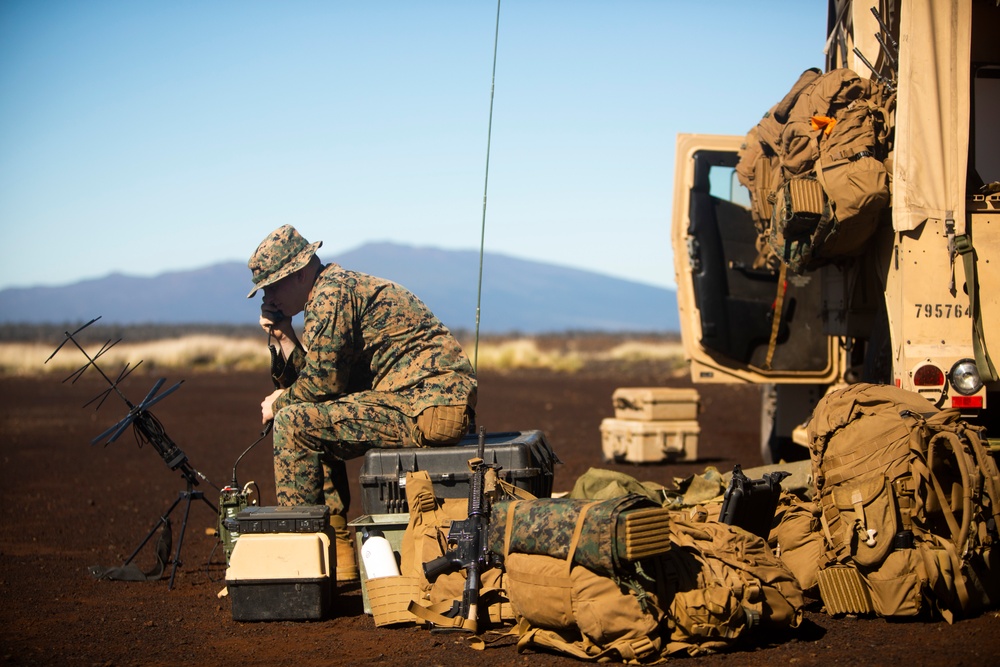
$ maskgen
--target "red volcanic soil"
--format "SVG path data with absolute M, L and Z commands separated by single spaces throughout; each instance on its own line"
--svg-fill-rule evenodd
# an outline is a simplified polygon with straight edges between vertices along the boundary
M 137 448 L 130 431 L 108 447 L 88 443 L 127 412 L 120 399 L 111 395 L 99 411 L 81 407 L 104 388 L 93 374 L 74 384 L 60 384 L 60 377 L 0 378 L 0 487 L 5 515 L 0 524 L 0 665 L 276 665 L 385 664 L 430 666 L 571 665 L 579 661 L 553 654 L 518 654 L 512 640 L 502 640 L 477 653 L 460 636 L 435 634 L 421 628 L 377 628 L 363 609 L 359 586 L 338 588 L 333 617 L 319 622 L 233 622 L 229 599 L 216 597 L 224 584 L 224 569 L 215 538 L 206 533 L 218 520 L 205 503 L 194 501 L 173 589 L 164 580 L 146 583 L 94 581 L 87 567 L 121 565 L 185 487 L 182 477 L 168 468 L 152 447 Z M 654 363 L 568 374 L 539 371 L 481 373 L 479 422 L 490 431 L 542 429 L 562 462 L 555 472 L 555 491 L 567 491 L 588 467 L 608 467 L 666 485 L 712 465 L 725 472 L 736 462 L 748 467 L 759 464 L 757 390 L 751 387 L 701 385 L 702 409 L 699 463 L 613 466 L 602 461 L 599 424 L 613 413 L 610 394 L 619 386 L 690 386 Z M 892 622 L 880 619 L 830 618 L 813 602 L 802 627 L 790 636 L 764 637 L 732 653 L 689 659 L 691 665 L 730 665 L 977 665 L 996 664 L 1000 648 L 1000 621 L 994 612 L 950 625 L 943 622 Z M 152 410 L 195 468 L 220 487 L 231 478 L 234 459 L 259 435 L 259 401 L 271 388 L 264 373 L 190 374 L 167 376 L 168 385 L 183 378 L 184 384 Z M 258 482 L 262 505 L 274 504 L 269 438 L 245 457 L 239 468 L 239 480 Z M 142 399 L 157 377 L 133 375 L 123 389 L 134 403 Z M 152 566 L 152 544 L 136 557 L 143 568 Z M 216 504 L 218 493 L 205 481 L 198 487 Z M 351 519 L 362 514 L 360 490 L 356 490 Z M 172 514 L 176 546 L 183 511 Z M 360 459 L 348 467 L 356 480 Z

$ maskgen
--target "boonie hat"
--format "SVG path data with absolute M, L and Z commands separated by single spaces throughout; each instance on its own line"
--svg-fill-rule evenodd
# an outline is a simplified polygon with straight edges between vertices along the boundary
M 255 286 L 246 298 L 253 298 L 257 291 L 286 277 L 304 267 L 322 244 L 322 240 L 311 244 L 303 238 L 292 225 L 284 225 L 273 232 L 260 244 L 247 264 L 253 275 L 252 279 Z

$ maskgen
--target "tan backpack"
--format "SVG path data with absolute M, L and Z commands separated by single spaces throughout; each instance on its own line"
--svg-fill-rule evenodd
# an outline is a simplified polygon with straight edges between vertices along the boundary
M 794 576 L 773 553 L 764 539 L 737 527 L 713 521 L 700 522 L 686 521 L 678 517 L 672 524 L 671 531 L 676 548 L 663 558 L 668 582 L 677 588 L 666 595 L 670 605 L 667 613 L 670 623 L 669 652 L 696 655 L 732 648 L 737 642 L 755 633 L 798 627 L 801 622 L 804 603 L 802 591 Z
M 399 622 L 428 622 L 447 627 L 453 626 L 460 621 L 446 616 L 454 601 L 462 598 L 466 580 L 466 572 L 459 570 L 440 575 L 432 582 L 428 581 L 423 566 L 446 553 L 449 547 L 447 540 L 451 522 L 467 519 L 468 500 L 464 498 L 437 499 L 429 474 L 425 471 L 415 471 L 406 473 L 406 497 L 410 511 L 408 524 L 403 536 L 400 552 L 400 572 L 403 580 L 414 582 L 412 599 L 403 601 L 408 612 L 395 615 Z M 494 567 L 481 573 L 478 628 L 485 628 L 512 623 L 514 616 L 504 591 L 504 571 Z
M 572 562 L 575 549 L 571 549 L 566 559 L 540 554 L 511 553 L 505 559 L 507 593 L 517 618 L 514 632 L 518 637 L 518 651 L 541 648 L 561 652 L 583 660 L 606 662 L 644 663 L 657 661 L 663 656 L 664 642 L 662 629 L 663 611 L 653 593 L 635 591 L 620 585 L 611 577 L 599 574 Z
M 998 553 L 993 550 L 1000 513 L 1000 474 L 977 429 L 962 421 L 957 410 L 939 410 L 920 395 L 891 386 L 859 383 L 830 393 L 817 405 L 808 426 L 816 491 L 827 548 L 825 560 L 818 573 L 818 588 L 829 613 L 875 613 L 882 616 L 913 616 L 933 610 L 950 622 L 956 617 L 976 613 L 1000 600 L 1000 583 L 993 574 Z
M 895 100 L 893 94 L 877 82 L 862 79 L 850 69 L 839 69 L 823 74 L 813 69 L 804 72 L 786 96 L 748 134 L 735 171 L 741 182 L 750 191 L 753 216 L 759 237 L 757 267 L 783 265 L 797 274 L 858 253 L 877 228 L 881 212 L 888 206 L 890 193 L 889 176 L 884 164 L 892 146 L 891 133 Z

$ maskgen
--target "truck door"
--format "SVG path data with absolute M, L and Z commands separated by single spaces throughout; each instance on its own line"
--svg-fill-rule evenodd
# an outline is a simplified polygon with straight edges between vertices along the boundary
M 800 276 L 788 274 L 783 282 L 777 271 L 754 267 L 759 236 L 749 210 L 749 194 L 736 178 L 737 153 L 744 137 L 680 134 L 677 140 L 672 230 L 672 240 L 683 343 L 695 382 L 831 383 L 838 377 L 841 364 L 837 339 L 823 332 L 831 298 L 824 291 L 824 272 L 816 271 Z M 836 284 L 839 277 L 831 273 L 831 284 Z

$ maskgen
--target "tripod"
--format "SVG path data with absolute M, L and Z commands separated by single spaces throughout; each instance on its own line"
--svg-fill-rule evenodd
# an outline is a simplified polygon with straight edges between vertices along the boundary
M 186 490 L 180 491 L 178 497 L 164 514 L 160 516 L 149 532 L 124 563 L 123 567 L 129 565 L 160 527 L 165 525 L 169 529 L 170 524 L 169 517 L 182 501 L 185 501 L 184 514 L 177 545 L 172 561 L 172 568 L 168 586 L 168 590 L 172 590 L 175 578 L 177 567 L 181 564 L 180 557 L 187 525 L 192 500 L 201 500 L 208 505 L 217 517 L 219 509 L 207 499 L 202 491 L 194 490 L 192 481 L 188 479 Z
M 194 488 L 198 483 L 197 475 L 201 475 L 188 462 L 187 456 L 172 441 L 156 418 L 144 409 L 133 409 L 126 420 L 132 424 L 138 441 L 151 444 L 172 469 L 179 470 L 186 483 L 186 489 L 179 492 L 178 496 L 164 514 L 160 516 L 145 538 L 124 563 L 126 567 L 148 542 L 160 526 L 170 526 L 169 518 L 173 511 L 184 501 L 184 514 L 176 548 L 172 561 L 172 568 L 168 590 L 172 590 L 178 566 L 181 564 L 180 557 L 189 516 L 192 500 L 202 500 L 218 517 L 218 508 L 204 496 L 203 492 Z M 159 386 L 158 383 L 150 394 L 155 393 Z

